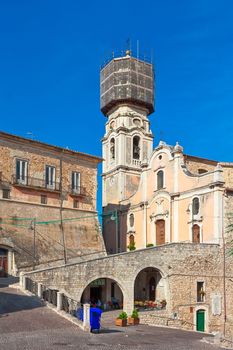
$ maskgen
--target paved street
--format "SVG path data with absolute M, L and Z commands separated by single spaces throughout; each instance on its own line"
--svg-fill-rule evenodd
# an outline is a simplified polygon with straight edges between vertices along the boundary
M 0 350 L 42 350 L 46 349 L 55 350 L 80 349 L 84 350 L 89 349 L 109 349 L 113 350 L 118 349 L 137 349 L 144 350 L 148 349 L 169 350 L 215 350 L 219 348 L 202 341 L 203 335 L 197 333 L 181 331 L 163 328 L 143 326 L 131 327 L 124 329 L 110 326 L 110 317 L 106 314 L 103 324 L 109 327 L 98 334 L 91 334 L 83 332 L 79 328 L 63 318 L 59 316 L 53 311 L 44 306 L 37 298 L 25 295 L 17 289 L 6 286 L 0 284 Z

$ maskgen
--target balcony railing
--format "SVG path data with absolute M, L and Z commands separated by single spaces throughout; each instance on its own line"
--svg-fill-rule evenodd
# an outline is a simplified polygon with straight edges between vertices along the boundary
M 136 159 L 133 159 L 132 165 L 136 167 L 140 167 L 141 165 L 141 161 Z
M 69 186 L 69 193 L 73 196 L 86 196 L 86 188 L 81 186 L 78 186 L 74 188 L 71 186 Z
M 26 187 L 37 188 L 44 189 L 50 191 L 60 191 L 60 184 L 59 182 L 55 182 L 48 184 L 47 184 L 45 179 L 40 179 L 32 177 L 25 177 L 24 179 L 20 178 L 16 178 L 18 177 L 15 175 L 13 175 L 12 178 L 12 184 L 15 185 Z

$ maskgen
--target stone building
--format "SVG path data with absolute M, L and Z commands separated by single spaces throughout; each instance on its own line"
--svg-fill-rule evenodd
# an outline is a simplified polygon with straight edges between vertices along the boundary
M 107 117 L 105 134 L 102 141 L 103 147 L 103 234 L 107 252 L 101 256 L 83 256 L 81 261 L 70 261 L 66 264 L 61 263 L 54 266 L 37 267 L 34 271 L 26 272 L 22 278 L 23 284 L 25 277 L 42 284 L 44 288 L 59 290 L 61 294 L 77 301 L 86 302 L 92 299 L 100 299 L 104 305 L 116 298 L 129 315 L 136 305 L 154 305 L 149 309 L 144 310 L 140 314 L 141 321 L 146 323 L 167 325 L 194 330 L 213 332 L 220 331 L 226 336 L 233 337 L 233 258 L 229 253 L 233 234 L 228 228 L 233 216 L 233 164 L 214 161 L 186 155 L 179 144 L 171 146 L 162 142 L 153 150 L 153 135 L 151 131 L 148 117 L 154 110 L 154 74 L 152 64 L 132 57 L 129 50 L 124 57 L 115 58 L 101 69 L 101 110 Z M 93 230 L 93 221 L 84 238 L 81 229 L 78 237 L 83 248 L 102 250 L 100 238 Z M 53 149 L 57 163 L 55 165 L 59 168 L 61 152 L 64 152 L 68 162 L 69 151 L 49 146 Z M 8 158 L 12 160 L 8 178 L 13 174 L 14 155 L 19 161 L 23 155 L 16 153 L 15 147 Z M 72 210 L 73 201 L 67 189 L 64 204 L 68 213 Z M 20 189 L 8 180 L 7 186 L 17 193 L 26 190 L 24 184 L 20 183 Z M 11 203 L 8 215 L 19 215 L 13 211 L 13 201 L 5 198 L 3 203 Z M 62 201 L 59 197 L 56 208 L 59 221 L 59 205 Z M 39 189 L 33 201 L 41 199 Z M 26 140 L 38 149 L 40 145 L 32 141 Z M 77 154 L 78 159 L 87 160 L 86 156 Z M 44 166 L 39 174 L 42 179 L 45 172 Z M 23 217 L 33 217 L 32 211 L 27 216 L 25 211 Z M 50 165 L 51 158 L 48 162 L 43 160 L 43 165 Z M 95 208 L 90 206 L 89 210 L 95 214 Z M 48 157 L 47 145 L 43 149 Z M 34 209 L 34 202 L 27 207 Z M 17 152 L 23 150 L 17 146 Z M 62 168 L 65 175 L 65 163 Z M 95 174 L 95 166 L 91 169 Z M 159 307 L 166 304 L 166 308 Z M 69 234 L 73 233 L 70 227 Z
M 182 271 L 176 264 L 176 258 L 173 265 L 176 265 L 177 274 L 173 271 L 169 279 L 170 290 L 169 294 L 170 302 L 174 313 L 191 324 L 195 324 L 199 330 L 201 322 L 203 330 L 217 330 L 224 323 L 223 318 L 215 316 L 225 314 L 232 327 L 233 305 L 232 260 L 228 255 L 232 234 L 228 229 L 233 209 L 233 163 L 220 162 L 187 155 L 179 144 L 172 146 L 161 141 L 153 150 L 153 137 L 148 116 L 154 111 L 154 77 L 152 64 L 132 57 L 128 51 L 124 57 L 115 58 L 101 69 L 101 110 L 107 118 L 105 134 L 102 141 L 103 153 L 103 233 L 107 251 L 113 253 L 163 246 L 174 243 L 187 244 L 210 244 L 217 245 L 216 255 L 207 254 L 204 266 L 199 268 L 200 274 L 194 272 L 195 256 L 186 261 L 186 266 Z M 148 267 L 139 275 L 135 287 L 135 299 L 140 300 L 153 300 L 169 297 L 162 289 L 164 282 L 161 273 L 148 263 Z M 218 271 L 218 278 L 214 277 L 213 271 Z M 181 250 L 177 247 L 177 254 L 182 254 Z M 215 305 L 218 310 L 213 311 Z
M 38 264 L 70 259 L 85 254 L 97 253 L 103 251 L 103 247 L 100 234 L 96 208 L 97 176 L 97 165 L 101 162 L 100 158 L 67 149 L 20 137 L 1 132 L 0 137 L 0 259 L 1 276 L 7 273 L 15 274 L 17 270 Z

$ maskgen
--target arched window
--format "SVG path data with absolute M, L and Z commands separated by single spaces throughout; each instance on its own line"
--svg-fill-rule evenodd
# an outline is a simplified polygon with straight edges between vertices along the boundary
M 131 227 L 135 226 L 134 225 L 134 214 L 131 213 L 129 217 L 130 228 Z
M 133 141 L 133 159 L 135 159 L 139 160 L 140 158 L 140 137 L 138 136 L 134 136 Z
M 161 169 L 159 172 L 158 170 L 157 177 L 157 190 L 162 189 L 164 186 L 164 173 Z
M 192 213 L 193 215 L 197 215 L 199 212 L 200 205 L 199 200 L 199 198 L 195 197 L 194 199 L 193 197 L 192 206 Z
M 110 149 L 111 159 L 115 159 L 115 140 L 113 137 L 110 141 Z

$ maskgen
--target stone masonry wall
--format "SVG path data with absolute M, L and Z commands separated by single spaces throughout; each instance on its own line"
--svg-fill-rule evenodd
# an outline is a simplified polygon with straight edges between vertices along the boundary
M 124 308 L 127 312 L 131 312 L 133 308 L 134 292 L 134 284 L 136 277 L 140 271 L 147 267 L 155 267 L 162 275 L 167 303 L 166 313 L 170 320 L 176 313 L 179 320 L 186 323 L 186 328 L 194 329 L 194 314 L 198 308 L 205 308 L 207 311 L 207 318 L 208 322 L 207 327 L 208 331 L 222 330 L 224 311 L 223 273 L 222 256 L 222 250 L 218 245 L 204 244 L 173 243 L 167 245 L 140 250 L 119 254 L 68 266 L 58 267 L 47 270 L 35 271 L 27 276 L 50 287 L 54 287 L 66 293 L 75 299 L 80 300 L 85 287 L 92 281 L 98 278 L 110 278 L 116 281 L 122 290 L 124 298 Z M 226 285 L 227 313 L 227 328 L 232 330 L 231 323 L 233 312 L 232 306 L 233 284 L 229 282 L 233 276 L 231 272 L 226 276 L 227 281 Z M 212 297 L 217 294 L 221 296 L 221 315 L 212 316 Z M 203 303 L 197 303 L 197 287 L 196 285 L 197 281 L 204 281 L 205 285 L 205 299 Z M 156 324 L 156 317 L 152 318 Z M 232 259 L 228 261 L 232 265 Z M 178 321 L 172 323 L 180 323 Z

